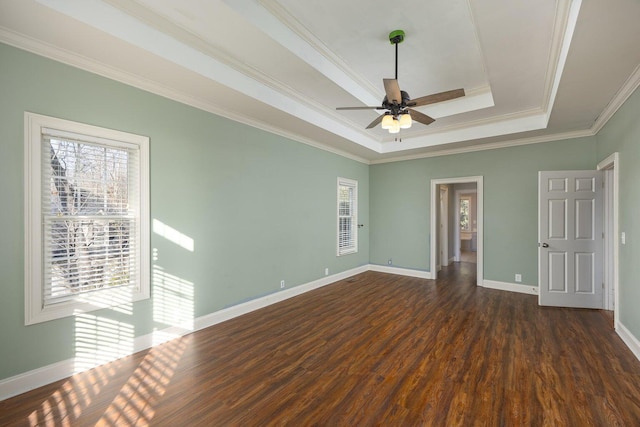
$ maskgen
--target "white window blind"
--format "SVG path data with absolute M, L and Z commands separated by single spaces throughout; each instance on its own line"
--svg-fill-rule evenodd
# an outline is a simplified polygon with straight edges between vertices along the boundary
M 139 210 L 139 189 L 137 185 L 139 148 L 122 144 L 117 146 L 81 141 L 81 134 L 76 138 L 63 138 L 43 133 L 42 144 L 42 181 L 43 267 L 43 305 L 56 303 L 83 293 L 121 286 L 137 286 L 137 239 L 136 217 Z
M 357 181 L 344 178 L 338 178 L 338 239 L 338 245 L 337 252 L 338 256 L 357 252 Z
M 121 132 L 33 114 L 25 113 L 26 135 L 25 155 L 27 159 L 25 174 L 27 225 L 26 229 L 25 302 L 25 323 L 29 324 L 129 302 L 149 297 L 148 138 Z

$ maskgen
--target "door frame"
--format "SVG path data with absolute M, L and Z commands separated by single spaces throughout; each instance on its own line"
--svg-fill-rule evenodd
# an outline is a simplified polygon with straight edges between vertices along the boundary
M 605 174 L 613 177 L 613 185 L 612 194 L 609 194 L 611 188 L 606 184 L 604 189 L 605 193 L 603 198 L 608 205 L 603 207 L 605 212 L 609 211 L 611 215 L 605 215 L 605 220 L 609 223 L 604 225 L 606 229 L 612 230 L 609 236 L 605 236 L 605 239 L 612 238 L 613 257 L 609 257 L 605 252 L 604 257 L 604 265 L 605 271 L 612 271 L 613 282 L 605 281 L 605 287 L 604 292 L 609 296 L 612 292 L 614 296 L 613 312 L 614 310 L 614 329 L 619 323 L 619 235 L 619 153 L 615 152 L 597 164 L 597 170 L 608 171 L 612 171 L 611 175 Z M 609 310 L 609 307 L 604 308 Z
M 438 271 L 441 267 L 445 267 L 449 265 L 449 258 L 448 254 L 449 250 L 448 227 L 448 218 L 449 214 L 448 210 L 449 200 L 449 190 L 448 186 L 444 185 L 440 187 L 440 204 L 439 217 L 440 228 L 438 236 L 439 241 L 438 248 L 439 246 L 440 261 L 438 265 Z M 444 204 L 443 201 L 443 197 L 445 197 Z
M 467 177 L 460 177 L 436 179 L 431 179 L 430 237 L 430 267 L 432 278 L 437 279 L 437 253 L 438 247 L 437 245 L 438 227 L 439 193 L 437 186 L 447 184 L 476 183 L 476 195 L 477 199 L 476 203 L 477 213 L 477 285 L 482 287 L 483 281 L 483 230 L 484 226 L 483 215 L 483 176 L 469 176 Z

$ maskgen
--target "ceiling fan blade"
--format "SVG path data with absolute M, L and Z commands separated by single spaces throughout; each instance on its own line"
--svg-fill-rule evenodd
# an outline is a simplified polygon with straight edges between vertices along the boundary
M 455 89 L 418 98 L 411 100 L 407 105 L 411 107 L 420 106 L 441 102 L 465 96 L 465 92 L 464 89 Z
M 428 125 L 434 122 L 436 120 L 431 117 L 416 110 L 410 109 L 409 108 L 411 118 L 416 121 L 425 125 Z
M 336 110 L 357 110 L 376 109 L 385 109 L 384 107 L 380 106 L 363 106 L 359 107 L 337 107 Z
M 383 79 L 384 86 L 387 99 L 388 103 L 393 103 L 402 104 L 402 97 L 399 85 L 397 79 Z
M 376 127 L 382 120 L 384 118 L 385 114 L 380 114 L 378 118 L 377 118 L 369 124 L 366 128 L 366 129 L 370 129 Z

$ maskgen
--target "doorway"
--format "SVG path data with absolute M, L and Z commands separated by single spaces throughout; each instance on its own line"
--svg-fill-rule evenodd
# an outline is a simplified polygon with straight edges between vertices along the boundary
M 594 272 L 599 275 L 592 285 L 589 280 L 582 281 L 588 285 L 582 285 L 582 294 L 586 294 L 585 289 L 589 290 L 597 287 L 600 294 L 595 308 L 613 311 L 613 318 L 614 328 L 619 322 L 618 308 L 619 304 L 618 284 L 619 254 L 620 235 L 618 220 L 619 190 L 619 153 L 613 153 L 597 165 L 597 171 L 586 171 L 598 176 L 603 184 L 594 183 L 594 193 L 601 193 L 599 199 L 595 202 L 593 211 L 585 208 L 584 218 L 593 216 L 600 231 L 596 232 L 592 240 L 599 239 L 603 247 L 600 254 L 593 257 Z M 555 256 L 561 262 L 561 257 L 555 255 L 559 251 L 544 239 L 550 236 L 546 227 L 539 235 L 540 254 L 539 259 L 539 298 L 544 293 L 554 292 L 562 294 L 563 290 L 549 282 L 549 276 L 560 284 L 562 276 L 548 273 L 546 269 L 547 261 Z M 576 272 L 589 279 L 592 270 L 585 268 L 569 268 L 571 272 Z M 587 198 L 584 194 L 577 203 L 571 203 L 571 207 L 584 205 L 588 208 Z M 571 227 L 571 231 L 575 228 L 575 234 L 579 232 L 584 235 L 589 231 L 588 227 Z M 581 249 L 575 260 L 583 259 L 587 261 L 587 250 Z M 567 288 L 575 293 L 578 286 L 571 279 Z M 570 302 L 561 305 L 582 307 L 592 306 Z M 540 218 L 547 212 L 539 211 L 539 230 L 542 222 L 547 222 Z M 561 211 L 562 206 L 557 200 L 553 199 Z M 589 184 L 589 180 L 583 180 L 581 186 Z M 565 181 L 557 180 L 559 186 Z M 560 217 L 555 224 L 561 224 Z M 550 256 L 545 252 L 554 251 Z M 571 171 L 557 172 L 566 174 Z M 591 265 L 583 261 L 584 266 Z M 545 184 L 545 192 L 549 186 Z M 540 207 L 544 204 L 539 202 Z M 582 189 L 585 193 L 586 187 Z
M 431 179 L 431 200 L 430 237 L 430 269 L 432 273 L 432 278 L 437 280 L 438 268 L 440 264 L 438 255 L 441 248 L 439 240 L 445 234 L 440 232 L 441 221 L 440 220 L 441 209 L 440 194 L 440 186 L 445 186 L 468 183 L 475 183 L 476 189 L 476 250 L 476 277 L 478 286 L 482 286 L 483 280 L 483 176 L 472 176 L 468 177 L 463 177 L 436 179 Z M 454 212 L 459 212 L 459 206 Z M 459 238 L 453 241 L 458 241 L 459 244 Z

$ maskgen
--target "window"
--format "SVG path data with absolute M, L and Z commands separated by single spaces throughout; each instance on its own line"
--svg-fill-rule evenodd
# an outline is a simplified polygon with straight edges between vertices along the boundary
M 337 255 L 339 256 L 357 252 L 357 181 L 343 178 L 338 178 L 338 246 Z
M 25 223 L 25 324 L 32 324 L 110 306 L 131 302 L 149 297 L 149 229 L 148 138 L 25 112 L 25 210 L 27 217 Z
M 460 199 L 460 231 L 470 231 L 470 200 L 466 198 L 462 198 L 464 199 Z

